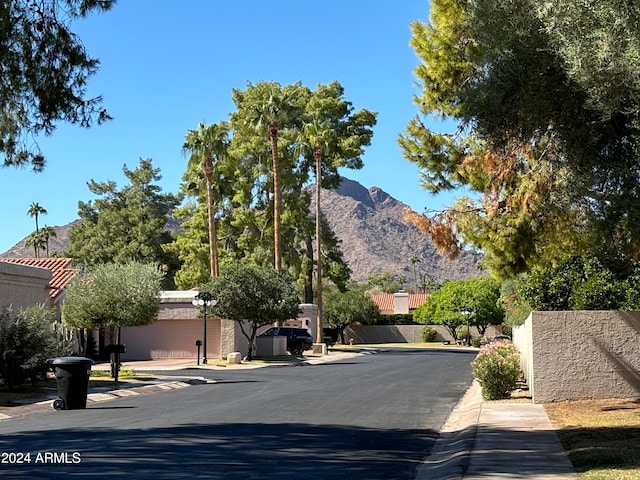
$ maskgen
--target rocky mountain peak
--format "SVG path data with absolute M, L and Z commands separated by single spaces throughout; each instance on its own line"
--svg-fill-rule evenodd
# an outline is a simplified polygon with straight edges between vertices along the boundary
M 407 278 L 407 287 L 412 288 L 424 277 L 439 281 L 461 279 L 478 275 L 479 255 L 464 253 L 455 260 L 449 260 L 439 255 L 428 238 L 421 233 L 418 228 L 404 219 L 404 210 L 409 207 L 378 187 L 366 188 L 357 182 L 343 177 L 341 184 L 336 190 L 322 190 L 321 209 L 329 224 L 340 241 L 344 257 L 352 271 L 354 281 L 365 283 L 371 274 L 387 272 Z M 63 226 L 53 227 L 58 235 L 50 240 L 50 255 L 61 255 L 69 247 L 69 231 L 79 220 Z M 25 245 L 26 237 L 0 257 L 11 258 L 30 257 L 34 255 L 33 249 Z M 310 186 L 312 201 L 311 212 L 315 211 L 315 186 Z M 419 260 L 415 264 L 410 260 L 415 256 Z

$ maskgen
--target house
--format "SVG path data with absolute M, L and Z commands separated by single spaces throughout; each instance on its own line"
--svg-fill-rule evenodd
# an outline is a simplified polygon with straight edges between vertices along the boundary
M 149 325 L 122 328 L 122 343 L 127 346 L 127 351 L 122 356 L 123 360 L 139 360 L 169 358 L 196 359 L 198 352 L 196 341 L 202 341 L 204 333 L 204 320 L 192 303 L 197 291 L 163 291 L 160 295 L 160 303 L 157 321 Z M 79 271 L 73 264 L 73 260 L 68 258 L 1 258 L 0 263 L 0 306 L 10 306 L 16 309 L 38 305 L 58 311 L 64 297 L 64 289 Z M 244 355 L 247 351 L 247 342 L 242 333 L 238 322 L 208 316 L 207 321 L 207 357 L 212 358 L 224 358 L 230 352 L 239 351 Z M 315 333 L 315 305 L 301 305 L 301 313 L 296 322 Z M 95 329 L 92 334 L 98 349 L 102 352 L 104 348 L 115 340 L 106 329 Z
M 78 273 L 78 269 L 73 266 L 73 260 L 69 258 L 0 258 L 0 306 L 10 306 L 15 309 L 37 305 L 43 305 L 49 308 L 55 308 L 60 306 L 65 288 L 74 276 Z
M 410 314 L 418 307 L 426 302 L 430 294 L 426 293 L 414 293 L 399 292 L 395 293 L 379 293 L 371 294 L 371 298 L 378 307 L 381 315 Z

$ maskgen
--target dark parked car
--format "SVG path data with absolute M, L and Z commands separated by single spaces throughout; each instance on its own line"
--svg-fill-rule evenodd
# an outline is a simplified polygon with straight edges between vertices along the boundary
M 287 336 L 287 350 L 292 354 L 297 355 L 301 354 L 306 350 L 312 349 L 313 339 L 308 330 L 304 328 L 288 327 L 272 327 L 259 335 L 260 337 L 271 336 Z

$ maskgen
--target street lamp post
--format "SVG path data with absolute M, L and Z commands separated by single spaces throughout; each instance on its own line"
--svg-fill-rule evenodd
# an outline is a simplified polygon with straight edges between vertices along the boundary
M 207 365 L 207 308 L 210 306 L 214 306 L 218 303 L 213 297 L 211 293 L 204 291 L 197 294 L 192 302 L 193 305 L 199 307 L 203 307 L 203 356 L 202 363 Z
M 466 342 L 466 346 L 471 346 L 470 339 L 470 318 L 473 312 L 469 310 L 464 310 L 460 313 L 466 317 L 466 325 L 467 329 L 466 338 L 465 344 Z

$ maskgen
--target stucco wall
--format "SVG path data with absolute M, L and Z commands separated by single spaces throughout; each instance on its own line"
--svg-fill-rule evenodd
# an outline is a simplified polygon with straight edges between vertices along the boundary
M 16 309 L 37 305 L 44 305 L 50 308 L 49 283 L 52 277 L 52 272 L 48 269 L 4 262 L 0 262 L 0 306 L 10 306 Z
M 534 402 L 541 403 L 574 399 L 635 397 L 640 395 L 640 312 L 594 311 L 575 311 L 571 312 L 533 312 L 523 326 L 514 329 L 514 340 L 521 352 L 521 360 Z
M 346 341 L 353 339 L 356 344 L 402 343 L 417 343 L 422 342 L 422 330 L 426 325 L 354 325 L 346 328 L 344 332 Z M 438 332 L 435 341 L 453 341 L 447 329 L 443 326 L 431 325 Z M 485 336 L 492 337 L 501 334 L 501 327 L 489 326 Z M 471 337 L 478 336 L 477 328 L 471 326 L 470 331 Z

